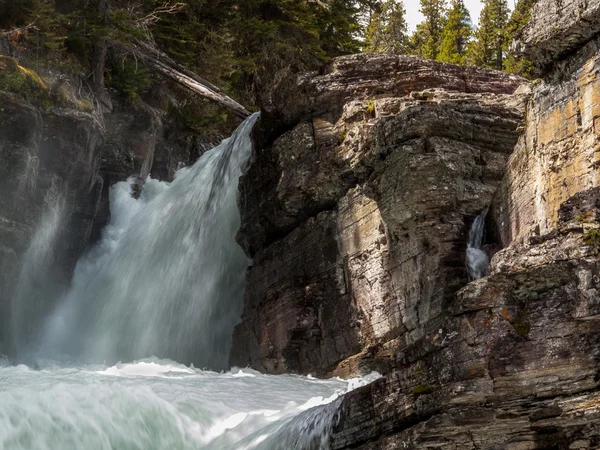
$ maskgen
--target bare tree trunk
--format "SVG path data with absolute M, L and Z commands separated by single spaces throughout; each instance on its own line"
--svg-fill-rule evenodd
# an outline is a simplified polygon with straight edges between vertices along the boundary
M 226 95 L 222 93 L 220 89 L 200 77 L 174 61 L 160 50 L 154 48 L 148 44 L 126 45 L 114 42 L 116 46 L 121 46 L 124 50 L 129 52 L 146 63 L 149 67 L 190 90 L 220 105 L 240 119 L 245 119 L 251 114 L 240 104 Z
M 221 89 L 188 69 L 184 66 L 178 63 L 156 47 L 145 42 L 138 41 L 136 45 L 145 53 L 156 58 L 156 60 L 160 61 L 164 64 L 173 68 L 185 75 L 204 85 L 215 92 L 220 93 Z
M 99 35 L 94 38 L 92 48 L 92 86 L 93 90 L 100 102 L 103 109 L 108 110 L 113 109 L 105 89 L 104 80 L 104 75 L 106 63 L 107 51 L 107 40 L 105 36 Z M 97 0 L 97 9 L 102 25 L 108 26 L 108 21 L 109 7 L 108 0 Z

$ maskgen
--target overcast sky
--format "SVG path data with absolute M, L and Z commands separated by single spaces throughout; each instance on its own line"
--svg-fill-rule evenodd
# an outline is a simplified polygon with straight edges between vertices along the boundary
M 407 11 L 407 19 L 410 31 L 414 31 L 416 25 L 422 21 L 423 17 L 419 12 L 420 6 L 419 0 L 403 0 Z M 483 4 L 481 0 L 465 0 L 466 5 L 470 11 L 473 24 L 477 24 Z M 508 0 L 509 6 L 512 10 L 513 6 L 513 0 Z

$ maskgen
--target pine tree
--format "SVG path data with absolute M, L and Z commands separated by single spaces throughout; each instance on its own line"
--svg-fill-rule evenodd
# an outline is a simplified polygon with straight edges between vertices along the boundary
M 530 18 L 530 13 L 531 9 L 535 4 L 537 0 L 519 0 L 516 5 L 515 9 L 512 14 L 507 27 L 507 38 L 505 44 L 507 50 L 508 50 L 512 42 L 521 30 L 528 22 Z M 525 58 L 518 58 L 508 53 L 505 62 L 505 69 L 509 72 L 518 74 L 528 78 L 532 78 L 534 74 L 533 64 Z
M 451 8 L 448 13 L 448 17 L 442 32 L 441 41 L 439 53 L 437 58 L 439 61 L 457 64 L 464 64 L 467 48 L 473 32 L 471 24 L 470 14 L 465 5 L 463 0 L 453 0 Z
M 501 70 L 504 68 L 504 53 L 506 45 L 507 30 L 509 11 L 507 0 L 483 0 L 484 7 L 481 13 L 479 27 L 475 34 L 476 39 L 470 47 L 467 58 L 470 64 Z
M 420 0 L 421 7 L 420 11 L 425 17 L 425 21 L 417 27 L 418 39 L 413 39 L 412 44 L 413 52 L 429 59 L 436 59 L 438 55 L 440 47 L 442 34 L 446 18 L 446 0 Z
M 406 54 L 408 47 L 408 43 L 406 15 L 406 11 L 403 3 L 398 0 L 387 0 L 379 7 L 379 11 L 374 11 L 370 22 L 366 32 L 365 43 L 365 51 L 370 52 L 397 54 Z

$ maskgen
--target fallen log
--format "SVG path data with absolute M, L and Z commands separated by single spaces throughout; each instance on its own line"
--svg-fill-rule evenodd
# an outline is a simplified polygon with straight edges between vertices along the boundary
M 220 89 L 174 61 L 164 53 L 148 44 L 127 45 L 115 41 L 114 45 L 121 48 L 125 51 L 132 54 L 137 58 L 141 60 L 152 69 L 188 89 L 220 105 L 241 120 L 245 119 L 251 114 L 243 106 L 220 91 Z

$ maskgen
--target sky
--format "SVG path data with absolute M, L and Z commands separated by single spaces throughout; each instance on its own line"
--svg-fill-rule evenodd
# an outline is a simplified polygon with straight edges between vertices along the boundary
M 409 29 L 411 32 L 415 29 L 417 24 L 421 22 L 423 18 L 419 12 L 420 6 L 419 0 L 403 0 L 407 11 L 407 18 Z M 483 4 L 481 0 L 465 0 L 465 4 L 470 11 L 473 24 L 476 25 L 478 21 Z M 509 6 L 512 10 L 513 6 L 513 0 L 508 0 Z

